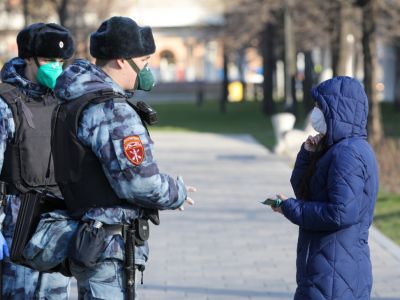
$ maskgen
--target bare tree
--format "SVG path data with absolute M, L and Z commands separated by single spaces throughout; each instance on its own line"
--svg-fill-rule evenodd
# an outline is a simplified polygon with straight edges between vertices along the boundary
M 22 5 L 23 5 L 23 9 L 24 23 L 25 27 L 27 27 L 29 23 L 29 3 L 28 1 L 30 0 L 23 0 Z
M 375 88 L 377 81 L 376 75 L 377 55 L 376 51 L 377 35 L 382 42 L 389 43 L 394 39 L 400 39 L 400 1 L 388 0 L 332 0 L 328 1 L 310 0 L 294 1 L 287 6 L 288 0 L 283 1 L 267 0 L 232 0 L 227 7 L 229 13 L 226 32 L 228 37 L 227 42 L 229 51 L 234 51 L 247 45 L 258 45 L 261 54 L 264 58 L 264 68 L 268 68 L 268 72 L 264 70 L 264 101 L 263 110 L 270 113 L 272 93 L 272 80 L 274 68 L 270 65 L 276 63 L 271 60 L 272 54 L 279 58 L 284 57 L 283 48 L 287 53 L 300 51 L 305 53 L 306 63 L 305 76 L 307 80 L 304 84 L 304 102 L 308 108 L 312 101 L 308 92 L 314 83 L 312 67 L 311 51 L 318 47 L 322 49 L 330 48 L 332 56 L 332 67 L 334 75 L 345 75 L 347 71 L 348 57 L 355 54 L 355 62 L 353 62 L 353 70 L 357 67 L 363 57 L 364 73 L 365 73 L 364 84 L 369 97 L 371 110 L 369 122 L 369 128 L 371 139 L 378 140 L 382 137 L 383 133 L 380 117 L 380 111 Z M 283 15 L 286 7 L 291 7 L 291 19 L 295 39 L 294 43 L 284 43 L 284 18 L 276 17 L 277 14 Z M 268 24 L 275 25 L 275 31 L 272 42 L 268 40 L 270 34 L 262 34 Z M 290 78 L 293 73 L 289 69 L 291 55 L 285 58 L 287 67 L 286 78 Z M 350 36 L 354 37 L 354 49 L 349 48 L 349 40 Z M 395 97 L 400 108 L 400 87 Z M 286 98 L 291 102 L 289 90 L 287 87 Z M 400 50 L 398 76 L 400 77 Z M 267 49 L 272 43 L 275 50 Z M 257 44 L 252 42 L 258 40 Z
M 377 0 L 357 0 L 356 4 L 362 8 L 362 31 L 363 33 L 362 40 L 364 59 L 364 86 L 369 102 L 370 111 L 368 119 L 368 124 L 369 140 L 373 145 L 377 145 L 383 138 L 383 131 L 381 119 L 381 112 L 376 89 L 377 77 L 376 73 L 377 65 L 377 52 L 376 29 L 377 5 Z
M 262 109 L 265 114 L 272 114 L 275 110 L 273 98 L 273 80 L 275 71 L 276 59 L 276 38 L 278 38 L 278 34 L 276 27 L 279 17 L 276 16 L 276 12 L 283 8 L 279 0 L 235 0 L 229 3 L 227 9 L 229 13 L 227 14 L 225 30 L 226 42 L 230 51 L 236 51 L 247 47 L 251 44 L 258 45 L 263 61 L 263 73 L 264 77 L 263 88 L 263 95 Z
M 397 1 L 390 1 L 386 0 L 379 3 L 378 8 L 379 12 L 377 20 L 377 25 L 378 35 L 384 43 L 392 46 L 395 48 L 396 58 L 395 88 L 394 103 L 394 108 L 398 111 L 400 111 L 400 3 Z
M 227 51 L 226 46 L 224 46 L 223 53 L 223 73 L 222 92 L 220 102 L 220 112 L 225 114 L 226 110 L 226 105 L 228 101 L 228 94 L 229 96 L 228 87 L 229 83 L 228 70 L 228 55 Z
M 395 43 L 396 59 L 396 75 L 395 83 L 394 108 L 398 111 L 400 111 L 400 39 Z
M 66 22 L 69 17 L 69 9 L 68 11 L 69 5 L 72 1 L 70 0 L 50 0 L 50 1 L 54 6 L 59 18 L 60 25 L 65 26 L 66 26 Z
M 262 33 L 261 51 L 263 59 L 263 73 L 264 77 L 263 84 L 263 100 L 262 109 L 264 114 L 271 114 L 275 113 L 275 103 L 273 99 L 273 82 L 274 76 L 276 69 L 276 53 L 275 55 L 276 48 L 275 44 L 276 30 L 276 26 L 271 23 L 266 23 L 265 29 Z

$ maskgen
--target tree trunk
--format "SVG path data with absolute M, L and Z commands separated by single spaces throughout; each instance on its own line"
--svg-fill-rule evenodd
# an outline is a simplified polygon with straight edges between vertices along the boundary
M 351 32 L 351 25 L 350 23 L 352 11 L 353 8 L 349 0 L 340 0 L 340 22 L 339 24 L 340 28 L 339 45 L 340 49 L 339 53 L 337 71 L 337 76 L 349 76 L 353 74 L 347 74 L 347 63 L 350 56 L 351 52 L 350 46 L 348 40 L 348 36 Z
M 228 100 L 228 86 L 229 82 L 228 73 L 228 58 L 226 49 L 224 47 L 223 54 L 223 74 L 222 89 L 222 93 L 220 101 L 220 111 L 221 113 L 225 113 L 226 111 L 226 104 Z
M 395 89 L 394 106 L 396 111 L 400 111 L 400 39 L 396 45 L 396 66 Z
M 287 110 L 294 112 L 295 113 L 297 113 L 297 102 L 296 85 L 296 77 L 295 75 L 291 77 L 291 89 L 293 101 L 293 109 L 288 108 L 290 109 Z
M 246 49 L 242 48 L 238 51 L 237 56 L 237 60 L 239 76 L 239 79 L 241 83 L 242 87 L 242 91 L 243 93 L 241 101 L 246 101 L 246 90 L 245 71 L 244 67 L 245 63 L 245 50 Z
M 364 58 L 364 85 L 367 96 L 369 100 L 369 107 L 370 109 L 368 119 L 368 128 L 369 140 L 372 145 L 376 145 L 383 139 L 383 131 L 381 119 L 380 103 L 377 96 L 377 92 L 375 87 L 377 80 L 377 76 L 376 72 L 377 66 L 377 56 L 376 33 L 376 25 L 375 21 L 376 17 L 376 13 L 377 0 L 368 0 L 363 7 L 362 34 L 362 39 Z
M 314 64 L 312 59 L 312 55 L 311 51 L 307 51 L 304 53 L 305 57 L 305 65 L 303 87 L 303 101 L 305 112 L 307 113 L 312 109 L 314 105 L 314 101 L 311 94 L 311 90 L 314 85 Z
M 294 34 L 292 18 L 292 8 L 293 0 L 286 0 L 285 4 L 284 13 L 284 19 L 285 53 L 285 108 L 287 111 L 296 112 L 296 106 L 295 99 L 293 96 L 293 89 L 294 91 L 293 83 L 295 82 L 296 64 L 296 56 Z
M 196 103 L 199 107 L 203 106 L 204 100 L 204 84 L 203 80 L 199 80 L 201 81 L 198 81 L 197 86 L 196 99 Z
M 332 64 L 331 62 L 333 76 L 338 76 L 338 69 L 340 53 L 340 42 L 338 42 L 338 40 L 340 36 L 339 30 L 335 30 L 335 28 L 331 33 L 331 56 Z
M 346 66 L 350 53 L 350 48 L 347 39 L 348 34 L 351 33 L 351 26 L 350 21 L 351 17 L 352 7 L 351 3 L 347 0 L 339 0 L 336 7 L 332 13 L 334 14 L 333 21 L 331 25 L 331 48 L 332 66 L 333 76 L 343 76 L 351 74 L 347 74 Z
M 24 27 L 27 27 L 29 24 L 29 0 L 23 0 L 23 9 L 24 23 Z
M 56 3 L 57 7 L 56 8 L 59 18 L 60 25 L 65 26 L 66 26 L 66 22 L 69 16 L 68 15 L 68 6 L 69 0 L 61 0 L 61 2 L 58 6 Z
M 273 99 L 273 79 L 275 72 L 276 67 L 275 46 L 275 28 L 273 24 L 267 23 L 262 35 L 261 51 L 263 60 L 263 78 L 264 76 L 263 85 L 263 95 L 262 110 L 264 114 L 270 115 L 275 112 L 275 103 Z

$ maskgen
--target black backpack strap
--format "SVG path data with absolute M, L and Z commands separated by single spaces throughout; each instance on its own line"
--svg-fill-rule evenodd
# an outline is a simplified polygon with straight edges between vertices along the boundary
M 145 127 L 146 131 L 150 138 L 150 133 L 148 129 L 148 127 L 148 123 L 145 116 L 144 116 L 143 112 L 139 107 L 138 109 L 138 105 L 132 102 L 132 99 L 128 99 L 127 98 L 126 103 L 133 108 L 140 118 L 144 127 Z M 153 124 L 149 124 L 150 125 L 152 125 Z
M 113 90 L 103 90 L 98 92 L 88 93 L 83 95 L 75 99 L 59 104 L 61 107 L 65 105 L 71 105 L 74 112 L 73 115 L 75 119 L 73 121 L 75 134 L 77 131 L 79 126 L 79 122 L 81 118 L 81 114 L 86 107 L 90 104 L 99 104 L 105 102 L 109 100 L 113 100 L 115 102 L 126 102 L 126 99 L 120 94 L 115 93 Z M 57 118 L 53 113 L 53 120 Z M 64 118 L 67 116 L 63 116 Z
M 12 112 L 16 130 L 17 131 L 19 127 L 20 123 L 20 114 L 23 114 L 28 124 L 31 128 L 35 128 L 33 120 L 33 115 L 30 109 L 28 108 L 23 99 L 26 97 L 19 89 L 14 86 L 10 84 L 4 83 L 0 83 L 0 97 L 7 103 L 9 107 Z M 14 140 L 18 140 L 16 136 Z
M 0 95 L 2 95 L 7 93 L 17 88 L 12 85 L 7 83 L 0 83 Z

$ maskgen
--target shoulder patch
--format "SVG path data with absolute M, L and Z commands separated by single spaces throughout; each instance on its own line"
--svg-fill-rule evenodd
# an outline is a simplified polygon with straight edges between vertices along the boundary
M 139 137 L 140 136 L 129 136 L 124 138 L 123 143 L 124 153 L 128 160 L 136 166 L 140 165 L 143 162 L 144 158 L 144 147 L 142 142 Z

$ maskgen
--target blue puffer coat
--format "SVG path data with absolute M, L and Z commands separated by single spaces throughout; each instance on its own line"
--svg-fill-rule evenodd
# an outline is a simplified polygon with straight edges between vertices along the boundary
M 375 203 L 379 185 L 376 159 L 372 149 L 368 143 L 366 129 L 368 110 L 368 100 L 360 83 L 350 77 L 337 77 L 320 84 L 313 92 L 313 97 L 323 112 L 327 123 L 326 143 L 329 148 L 317 163 L 315 172 L 310 182 L 308 199 L 289 199 L 283 202 L 282 211 L 287 218 L 299 227 L 297 255 L 297 288 L 295 298 L 300 300 L 360 300 L 370 299 L 372 283 L 372 274 L 368 242 L 368 230 L 372 222 Z M 296 197 L 299 198 L 299 189 L 304 173 L 310 163 L 310 153 L 305 150 L 303 146 L 298 155 L 291 181 Z

